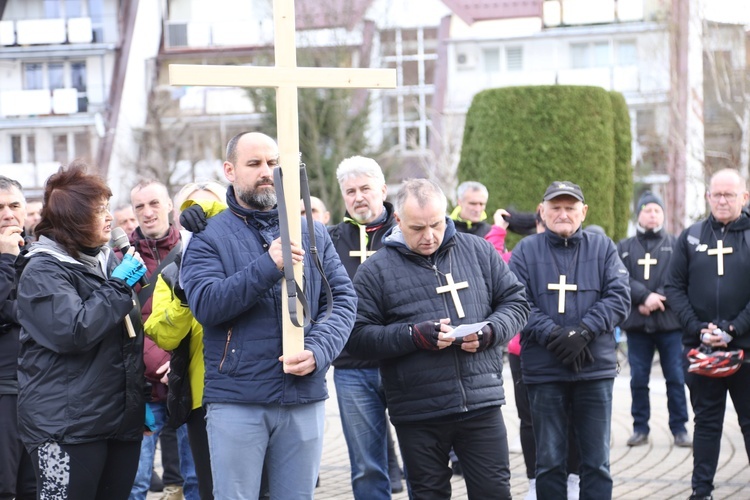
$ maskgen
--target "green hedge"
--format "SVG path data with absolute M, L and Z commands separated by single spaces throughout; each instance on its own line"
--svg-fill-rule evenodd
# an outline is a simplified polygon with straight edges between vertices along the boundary
M 632 176 L 630 172 L 630 129 L 627 108 L 621 95 L 609 92 L 599 87 L 573 86 L 528 86 L 485 90 L 475 95 L 467 115 L 460 161 L 458 168 L 458 181 L 475 180 L 486 185 L 490 193 L 487 212 L 490 218 L 497 208 L 510 207 L 525 211 L 535 211 L 547 186 L 554 180 L 567 180 L 581 184 L 589 209 L 585 224 L 599 224 L 615 240 L 626 235 L 632 191 Z

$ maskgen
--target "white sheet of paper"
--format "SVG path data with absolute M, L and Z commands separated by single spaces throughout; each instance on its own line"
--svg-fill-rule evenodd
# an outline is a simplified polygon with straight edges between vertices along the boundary
M 477 323 L 460 325 L 456 327 L 451 332 L 445 333 L 446 337 L 457 338 L 462 338 L 473 333 L 476 333 L 490 322 L 487 321 Z

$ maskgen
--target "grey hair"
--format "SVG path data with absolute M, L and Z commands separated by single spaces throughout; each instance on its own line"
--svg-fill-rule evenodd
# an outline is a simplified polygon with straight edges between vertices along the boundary
M 482 183 L 474 181 L 466 181 L 457 186 L 457 199 L 462 200 L 467 191 L 478 191 L 482 192 L 485 196 L 489 196 L 488 190 Z
M 407 199 L 414 198 L 420 207 L 424 207 L 430 200 L 437 199 L 443 206 L 443 211 L 447 210 L 447 198 L 441 188 L 435 182 L 425 179 L 406 179 L 402 184 L 398 192 L 395 197 L 394 204 L 395 212 L 401 214 Z
M 23 196 L 23 189 L 21 184 L 16 180 L 0 175 L 0 191 L 9 191 L 13 188 L 17 189 Z
M 374 159 L 361 156 L 352 156 L 341 161 L 336 170 L 336 176 L 340 187 L 346 179 L 353 176 L 358 176 L 362 175 L 370 177 L 376 180 L 379 186 L 385 185 L 385 178 L 381 168 Z

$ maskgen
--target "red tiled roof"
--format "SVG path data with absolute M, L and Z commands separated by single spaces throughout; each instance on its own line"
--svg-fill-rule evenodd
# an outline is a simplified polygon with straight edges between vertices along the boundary
M 360 22 L 373 0 L 295 0 L 296 30 L 344 27 L 351 30 Z
M 477 21 L 515 18 L 524 17 L 542 17 L 542 0 L 442 0 L 444 4 L 467 24 L 472 24 Z

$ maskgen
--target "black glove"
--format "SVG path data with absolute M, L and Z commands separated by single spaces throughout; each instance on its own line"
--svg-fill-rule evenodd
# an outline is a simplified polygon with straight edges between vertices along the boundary
M 563 326 L 557 326 L 552 330 L 548 336 L 547 341 L 545 345 L 548 350 L 552 351 L 550 344 L 556 339 L 563 335 L 566 330 Z
M 588 346 L 585 346 L 579 355 L 578 355 L 570 366 L 571 369 L 576 373 L 580 372 L 584 365 L 588 363 L 593 363 L 595 360 Z
M 592 334 L 588 330 L 585 326 L 581 325 L 574 328 L 570 327 L 566 328 L 563 334 L 553 340 L 548 344 L 547 348 L 554 353 L 559 360 L 565 365 L 571 365 L 583 350 L 593 338 Z
M 417 348 L 425 350 L 439 350 L 438 343 L 438 335 L 440 331 L 440 322 L 434 321 L 424 321 L 424 322 L 413 324 L 410 328 L 412 339 Z
M 195 234 L 202 232 L 206 228 L 207 222 L 206 213 L 200 205 L 194 204 L 182 211 L 180 218 L 180 223 L 183 228 Z
M 476 352 L 480 352 L 488 348 L 492 343 L 494 339 L 494 333 L 492 328 L 490 324 L 488 324 L 483 326 L 481 330 L 478 333 L 479 346 Z
M 179 283 L 179 263 L 177 258 L 175 261 L 165 266 L 161 273 L 162 278 L 172 291 L 174 295 L 181 301 L 182 305 L 187 306 L 187 301 L 185 293 Z

